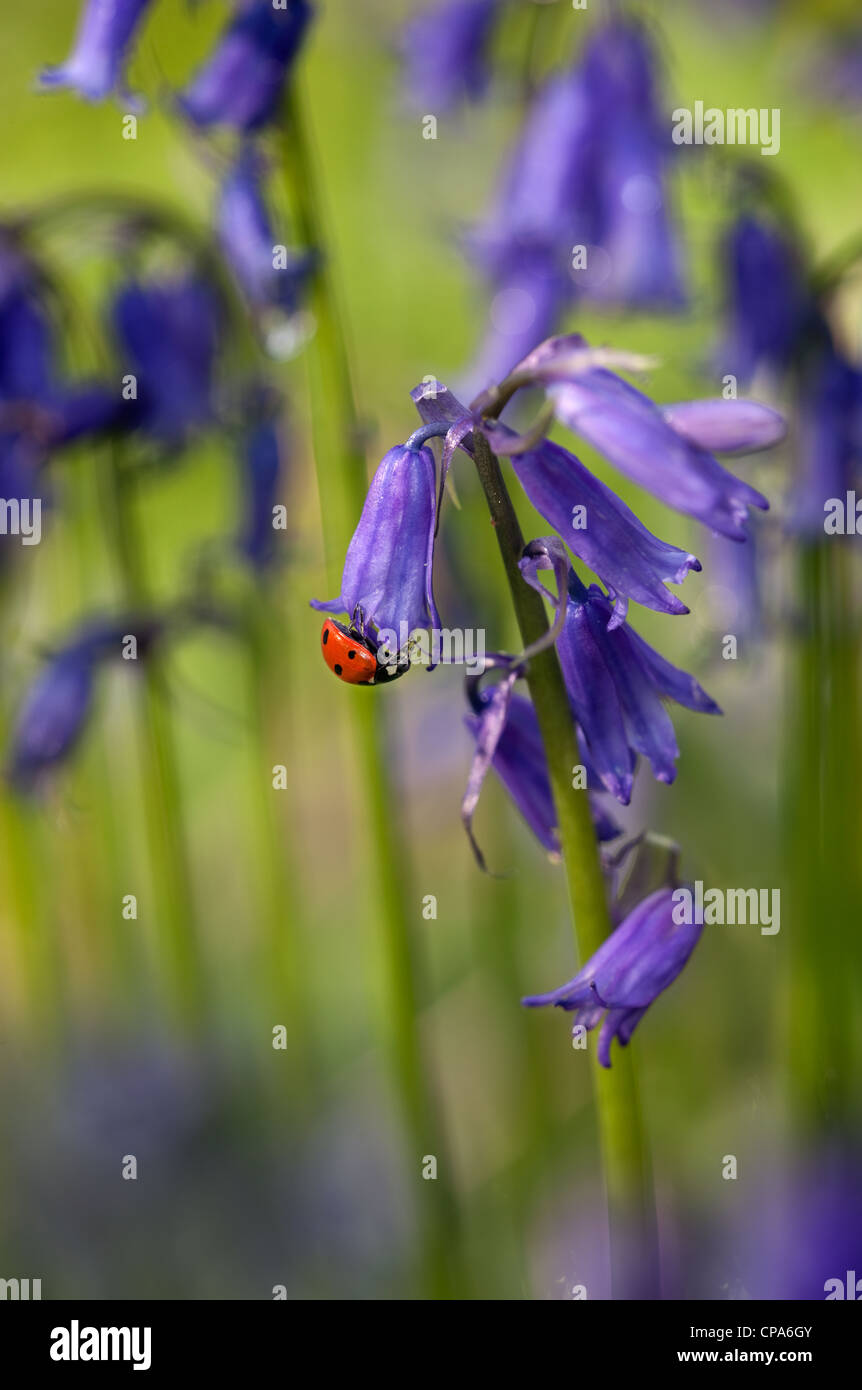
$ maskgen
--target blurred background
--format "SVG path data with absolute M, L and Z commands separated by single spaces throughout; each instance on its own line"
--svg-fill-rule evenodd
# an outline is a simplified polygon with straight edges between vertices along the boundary
M 475 826 L 494 878 L 476 869 L 458 814 L 472 751 L 460 672 L 417 670 L 388 689 L 353 690 L 334 679 L 319 656 L 320 619 L 307 602 L 335 593 L 341 562 L 322 536 L 349 537 L 369 473 L 327 491 L 340 405 L 315 391 L 315 353 L 327 328 L 313 295 L 275 329 L 245 316 L 233 288 L 215 374 L 222 409 L 178 444 L 121 443 L 110 433 L 73 441 L 44 460 L 42 543 L 0 536 L 0 704 L 7 771 L 0 807 L 0 1278 L 42 1278 L 42 1298 L 402 1298 L 552 1299 L 608 1296 L 607 1238 L 588 1068 L 559 1013 L 523 1011 L 520 996 L 552 988 L 575 973 L 564 880 L 491 778 Z M 795 435 L 783 447 L 735 465 L 773 504 L 756 525 L 756 594 L 733 549 L 625 481 L 588 445 L 576 451 L 657 534 L 701 556 L 704 572 L 687 576 L 682 619 L 633 609 L 634 627 L 704 684 L 725 711 L 721 720 L 673 712 L 681 754 L 672 788 L 642 776 L 620 822 L 678 840 L 685 876 L 708 884 L 781 890 L 782 932 L 770 937 L 749 926 L 708 928 L 684 974 L 643 1021 L 636 1042 L 660 1217 L 664 1294 L 684 1298 L 823 1297 L 823 1279 L 857 1267 L 833 1244 L 821 1269 L 805 1231 L 834 1175 L 837 1229 L 846 1237 L 859 1188 L 844 1166 L 858 1119 L 852 1078 L 859 1062 L 858 898 L 817 899 L 818 841 L 805 790 L 818 776 L 798 735 L 800 626 L 795 539 L 788 526 Z M 319 247 L 344 323 L 367 469 L 419 424 L 408 392 L 428 375 L 458 387 L 472 378 L 495 294 L 464 250 L 464 232 L 482 221 L 534 93 L 548 73 L 568 66 L 616 6 L 509 3 L 493 32 L 482 96 L 434 106 L 412 88 L 401 44 L 414 3 L 320 4 L 292 76 L 313 171 Z M 660 111 L 686 106 L 781 108 L 781 152 L 771 160 L 750 149 L 670 147 L 664 186 L 687 296 L 676 307 L 608 306 L 573 293 L 550 328 L 659 358 L 644 387 L 659 402 L 721 394 L 726 298 L 720 246 L 736 213 L 741 168 L 769 164 L 813 269 L 861 231 L 862 36 L 850 5 L 668 3 L 636 7 L 656 45 Z M 130 86 L 145 97 L 134 141 L 121 134 L 129 102 L 90 104 L 69 91 L 38 92 L 38 72 L 69 54 L 78 6 L 49 0 L 3 14 L 3 223 L 27 228 L 28 250 L 39 260 L 65 377 L 118 381 L 129 368 L 105 324 L 106 305 L 124 283 L 214 247 L 214 205 L 231 157 L 224 142 L 182 120 L 172 98 L 218 41 L 227 6 L 154 3 L 129 64 Z M 460 508 L 446 502 L 436 591 L 444 622 L 486 629 L 488 649 L 517 649 L 502 570 L 478 485 L 463 455 L 453 469 Z M 14 775 L 28 697 L 56 654 L 93 620 L 139 634 L 141 613 L 169 627 L 152 660 L 98 662 L 91 691 L 56 684 L 40 716 L 60 732 L 38 775 Z M 271 499 L 287 511 L 264 564 L 242 551 L 255 479 L 248 449 L 266 409 L 247 408 L 249 381 L 278 401 L 278 472 Z M 301 248 L 309 218 L 288 152 L 270 131 L 268 196 L 277 240 Z M 860 806 L 852 769 L 859 711 L 851 703 L 829 726 L 845 758 L 844 861 L 853 863 Z M 849 269 L 829 302 L 848 354 L 859 357 L 860 280 Z M 827 955 L 841 982 L 840 1027 L 821 1015 L 824 941 L 839 916 L 844 934 Z M 746 389 L 793 414 L 787 377 L 756 376 Z M 410 1103 L 411 1045 L 431 1086 L 433 1117 Z M 835 638 L 848 668 L 857 667 L 855 618 Z M 67 705 L 87 705 L 80 735 L 63 744 Z M 526 536 L 549 530 L 514 489 Z M 792 1288 L 783 1241 L 808 1254 Z M 859 601 L 855 554 L 841 612 Z M 725 634 L 738 635 L 738 659 L 722 659 Z M 739 1161 L 736 1180 L 721 1176 L 727 1154 Z

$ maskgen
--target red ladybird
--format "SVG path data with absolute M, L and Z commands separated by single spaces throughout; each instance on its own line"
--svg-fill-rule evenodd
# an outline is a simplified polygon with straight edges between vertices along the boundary
M 356 630 L 352 630 L 328 617 L 324 622 L 321 632 L 321 648 L 324 660 L 331 671 L 340 679 L 350 684 L 363 685 L 383 684 L 403 674 L 409 667 L 407 663 L 400 663 L 395 668 L 387 667 L 378 661 L 376 652 Z

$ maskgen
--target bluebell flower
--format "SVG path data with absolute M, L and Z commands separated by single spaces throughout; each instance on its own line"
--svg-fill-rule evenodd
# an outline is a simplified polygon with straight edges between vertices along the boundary
M 253 308 L 260 310 L 269 307 L 278 308 L 289 314 L 295 312 L 301 301 L 303 291 L 316 260 L 314 252 L 286 252 L 283 264 L 276 265 L 276 245 L 283 245 L 274 234 L 262 190 L 260 161 L 255 151 L 247 147 L 242 153 L 222 185 L 217 214 L 218 233 L 223 250 L 244 294 Z
M 402 35 L 401 48 L 405 65 L 404 88 L 407 99 L 415 109 L 440 115 L 464 99 L 477 99 L 484 93 L 488 78 L 488 48 L 494 24 L 502 7 L 501 0 L 444 0 L 425 9 L 409 21 Z
M 124 622 L 101 621 L 85 625 L 53 655 L 28 692 L 15 724 L 7 761 L 7 775 L 16 789 L 25 794 L 36 792 L 50 772 L 73 752 L 87 724 L 93 705 L 96 672 L 100 662 L 111 656 L 121 657 L 123 637 L 132 633 L 138 638 L 138 653 L 143 656 L 160 629 L 153 619 L 127 617 Z
M 137 398 L 126 403 L 130 421 L 167 448 L 183 446 L 192 431 L 210 423 L 213 411 L 213 374 L 220 325 L 218 307 L 209 285 L 191 275 L 155 283 L 131 282 L 120 290 L 113 303 L 113 321 L 122 354 L 122 374 L 136 377 Z
M 286 0 L 286 8 L 275 9 L 271 0 L 252 0 L 238 8 L 220 38 L 214 51 L 195 76 L 179 101 L 181 109 L 198 126 L 226 125 L 242 132 L 252 132 L 271 122 L 277 114 L 285 83 L 299 51 L 312 15 L 312 6 L 305 0 Z
M 702 924 L 676 924 L 673 918 L 673 889 L 660 888 L 640 903 L 611 934 L 571 981 L 550 993 L 526 997 L 521 1002 L 530 1007 L 553 1004 L 575 1014 L 574 1025 L 590 1031 L 602 1023 L 598 1046 L 598 1061 L 607 1069 L 611 1064 L 611 1045 L 614 1038 L 625 1047 L 650 1005 L 678 976 L 687 962 L 700 936 Z
M 567 365 L 586 345 L 580 335 L 572 334 L 545 342 L 519 366 L 517 370 L 544 384 L 558 420 L 597 448 L 615 466 L 672 508 L 695 517 L 713 530 L 740 540 L 745 538 L 745 524 L 750 506 L 767 510 L 768 503 L 761 493 L 723 468 L 708 450 L 695 441 L 718 438 L 715 420 L 723 405 L 730 407 L 722 430 L 724 447 L 742 448 L 752 430 L 752 416 L 759 413 L 762 423 L 760 448 L 776 441 L 784 430 L 780 415 L 751 401 L 744 414 L 736 401 L 689 402 L 681 430 L 673 422 L 680 417 L 680 407 L 670 407 L 668 417 L 649 398 L 614 373 L 603 368 L 573 369 Z M 702 411 L 703 435 L 698 430 L 698 411 Z
M 119 420 L 121 400 L 119 390 L 112 390 L 93 382 L 65 382 L 56 373 L 53 332 L 48 316 L 31 286 L 21 286 L 9 291 L 0 304 L 0 427 L 25 435 L 42 450 L 57 449 L 82 437 L 111 428 Z
M 472 821 L 484 777 L 491 766 L 539 843 L 552 855 L 560 855 L 557 822 L 545 753 L 537 718 L 531 700 L 516 694 L 509 695 L 504 684 L 491 690 L 479 690 L 477 681 L 469 681 L 468 685 L 473 712 L 465 717 L 466 726 L 476 740 L 476 749 L 462 808 L 462 819 L 479 862 L 484 863 L 472 833 Z M 603 807 L 599 795 L 603 788 L 586 756 L 582 752 L 597 838 L 602 842 L 621 834 L 620 828 Z
M 688 572 L 702 568 L 696 557 L 655 537 L 608 487 L 587 470 L 577 457 L 545 438 L 529 451 L 512 455 L 511 464 L 528 498 L 575 554 L 599 576 L 616 602 L 614 626 L 623 620 L 629 598 L 663 613 L 685 614 L 687 606 L 664 586 L 666 582 L 682 582 Z M 422 421 L 454 424 L 470 413 L 445 386 L 435 383 L 417 386 L 411 394 Z M 472 451 L 471 435 L 467 435 L 460 445 L 467 453 Z
M 701 712 L 721 713 L 717 705 L 691 676 L 669 664 L 626 624 L 608 628 L 613 609 L 608 598 L 596 584 L 586 588 L 569 566 L 567 590 L 560 600 L 565 602 L 565 619 L 556 645 L 570 701 L 585 738 L 591 761 L 603 786 L 625 805 L 630 799 L 638 753 L 648 758 L 657 781 L 673 782 L 678 751 L 672 722 L 662 701 L 667 698 Z M 525 580 L 541 593 L 546 593 L 537 572 L 548 565 L 548 557 L 561 553 L 560 542 L 552 539 L 530 543 L 520 564 Z
M 273 509 L 278 500 L 278 492 L 281 475 L 282 454 L 277 421 L 273 418 L 264 418 L 247 432 L 242 442 L 242 497 L 244 513 L 241 527 L 237 540 L 239 551 L 255 571 L 262 574 L 272 565 L 276 552 L 276 534 L 273 524 Z
M 72 87 L 90 101 L 100 101 L 110 94 L 120 92 L 130 47 L 150 0 L 86 0 L 72 53 L 67 62 L 58 68 L 48 68 L 41 75 L 42 85 L 48 87 Z
M 798 468 L 790 500 L 790 524 L 796 533 L 813 538 L 822 537 L 828 514 L 826 504 L 836 500 L 846 509 L 847 493 L 856 489 L 862 450 L 862 370 L 847 360 L 831 341 L 824 346 L 810 350 L 800 367 L 795 387 L 798 401 L 797 450 Z
M 595 164 L 595 188 L 593 200 L 598 216 L 593 236 L 601 249 L 603 274 L 586 274 L 582 284 L 587 295 L 633 308 L 680 307 L 685 298 L 681 275 L 681 253 L 667 201 L 666 174 L 670 145 L 656 93 L 658 70 L 656 55 L 646 28 L 633 18 L 613 18 L 594 32 L 585 47 L 582 65 L 583 80 L 593 120 L 600 131 L 601 157 Z
M 381 631 L 407 635 L 420 629 L 441 628 L 433 593 L 432 575 L 436 513 L 436 464 L 428 446 L 412 448 L 405 444 L 390 449 L 378 466 L 368 492 L 362 514 L 347 551 L 339 598 L 329 601 L 312 601 L 312 607 L 327 613 L 347 613 L 352 627 L 374 645 Z
M 497 280 L 519 266 L 522 257 L 544 256 L 551 266 L 570 266 L 573 242 L 588 242 L 596 236 L 599 224 L 595 196 L 596 168 L 599 155 L 599 129 L 578 72 L 568 72 L 549 79 L 532 101 L 522 132 L 504 171 L 487 217 L 466 237 L 466 247 L 482 274 Z
M 722 372 L 733 374 L 745 385 L 761 367 L 779 374 L 786 369 L 799 351 L 801 339 L 819 316 L 807 286 L 802 256 L 795 240 L 766 216 L 744 213 L 735 220 L 725 237 L 722 249 L 725 292 L 725 335 L 716 358 Z

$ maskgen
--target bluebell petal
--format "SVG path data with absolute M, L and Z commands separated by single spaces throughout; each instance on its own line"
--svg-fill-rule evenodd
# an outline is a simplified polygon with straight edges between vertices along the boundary
M 88 100 L 97 101 L 120 89 L 131 42 L 151 0 L 86 0 L 72 53 L 66 63 L 57 68 L 48 68 L 41 75 L 42 85 L 48 87 L 72 87 Z
M 771 447 L 783 439 L 786 433 L 786 422 L 778 412 L 757 402 L 738 399 L 706 399 L 661 406 L 661 415 L 677 434 L 700 449 L 715 453 L 748 453 Z
M 396 633 L 441 626 L 433 596 L 433 550 L 436 513 L 436 464 L 429 448 L 411 449 L 403 445 L 390 449 L 374 474 L 358 525 L 347 551 L 339 600 L 325 603 L 314 600 L 312 606 L 324 611 L 346 612 L 364 636 L 375 638 L 383 629 Z
M 401 49 L 405 65 L 403 86 L 409 104 L 422 113 L 440 114 L 449 110 L 463 99 L 475 100 L 483 95 L 487 82 L 488 46 L 494 23 L 501 9 L 500 0 L 445 0 L 429 6 L 409 21 L 402 36 Z
M 285 83 L 302 43 L 313 10 L 306 0 L 289 0 L 286 9 L 275 9 L 270 0 L 253 0 L 237 10 L 221 36 L 212 54 L 195 76 L 179 101 L 181 109 L 198 126 L 226 125 L 242 132 L 251 132 L 269 123 L 277 115 Z

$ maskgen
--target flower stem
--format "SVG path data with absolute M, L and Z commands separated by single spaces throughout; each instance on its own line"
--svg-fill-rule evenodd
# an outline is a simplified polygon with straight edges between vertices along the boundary
M 387 1022 L 394 1075 L 409 1146 L 410 1170 L 418 1196 L 425 1292 L 433 1299 L 454 1296 L 459 1289 L 457 1219 L 450 1165 L 435 1096 L 420 1040 L 418 1013 L 422 993 L 412 923 L 419 911 L 408 907 L 407 853 L 396 819 L 398 814 L 386 771 L 391 759 L 384 715 L 374 692 L 356 692 L 351 704 L 352 738 L 366 810 L 374 900 L 386 973 Z M 342 318 L 325 251 L 327 244 L 304 111 L 293 83 L 285 100 L 282 146 L 283 170 L 301 237 L 308 246 L 323 253 L 310 290 L 316 330 L 306 352 L 314 452 L 323 524 L 326 561 L 331 582 L 338 588 L 344 553 L 365 499 L 367 472 Z M 421 1180 L 423 1156 L 437 1157 L 437 1181 Z
M 617 1050 L 612 1071 L 594 1065 L 595 1094 L 609 1210 L 613 1297 L 620 1298 L 659 1296 L 654 1203 L 647 1150 L 631 1050 Z M 555 648 L 550 647 L 531 659 L 526 677 L 545 748 L 572 911 L 576 950 L 583 959 L 593 954 L 611 930 L 605 886 L 587 792 L 573 787 L 573 769 L 581 762 L 572 715 Z M 539 640 L 549 627 L 542 598 L 523 581 L 518 564 L 524 549 L 524 538 L 498 463 L 480 429 L 473 432 L 475 464 L 484 489 L 525 647 Z
M 852 591 L 850 547 L 839 536 L 800 542 L 797 555 L 799 620 L 796 641 L 796 704 L 788 713 L 788 874 L 792 884 L 791 981 L 787 1043 L 795 1117 L 803 1130 L 829 1130 L 837 1136 L 850 1128 L 855 1103 L 853 1037 L 854 1005 L 852 979 L 846 963 L 854 956 L 853 933 L 860 909 L 860 880 L 856 824 L 848 809 L 857 803 L 860 748 L 858 732 L 857 626 Z
M 138 725 L 140 738 L 144 807 L 149 844 L 152 879 L 157 898 L 156 922 L 167 979 L 170 1011 L 176 1023 L 184 1030 L 197 1030 L 204 1018 L 204 983 L 201 957 L 195 931 L 195 912 L 179 768 L 162 669 L 157 655 L 149 654 L 144 661 Z M 110 490 L 106 500 L 111 510 L 108 530 L 113 539 L 124 602 L 134 614 L 147 610 L 150 600 L 137 515 L 137 481 L 131 470 L 123 468 L 119 450 L 113 449 L 109 466 Z

